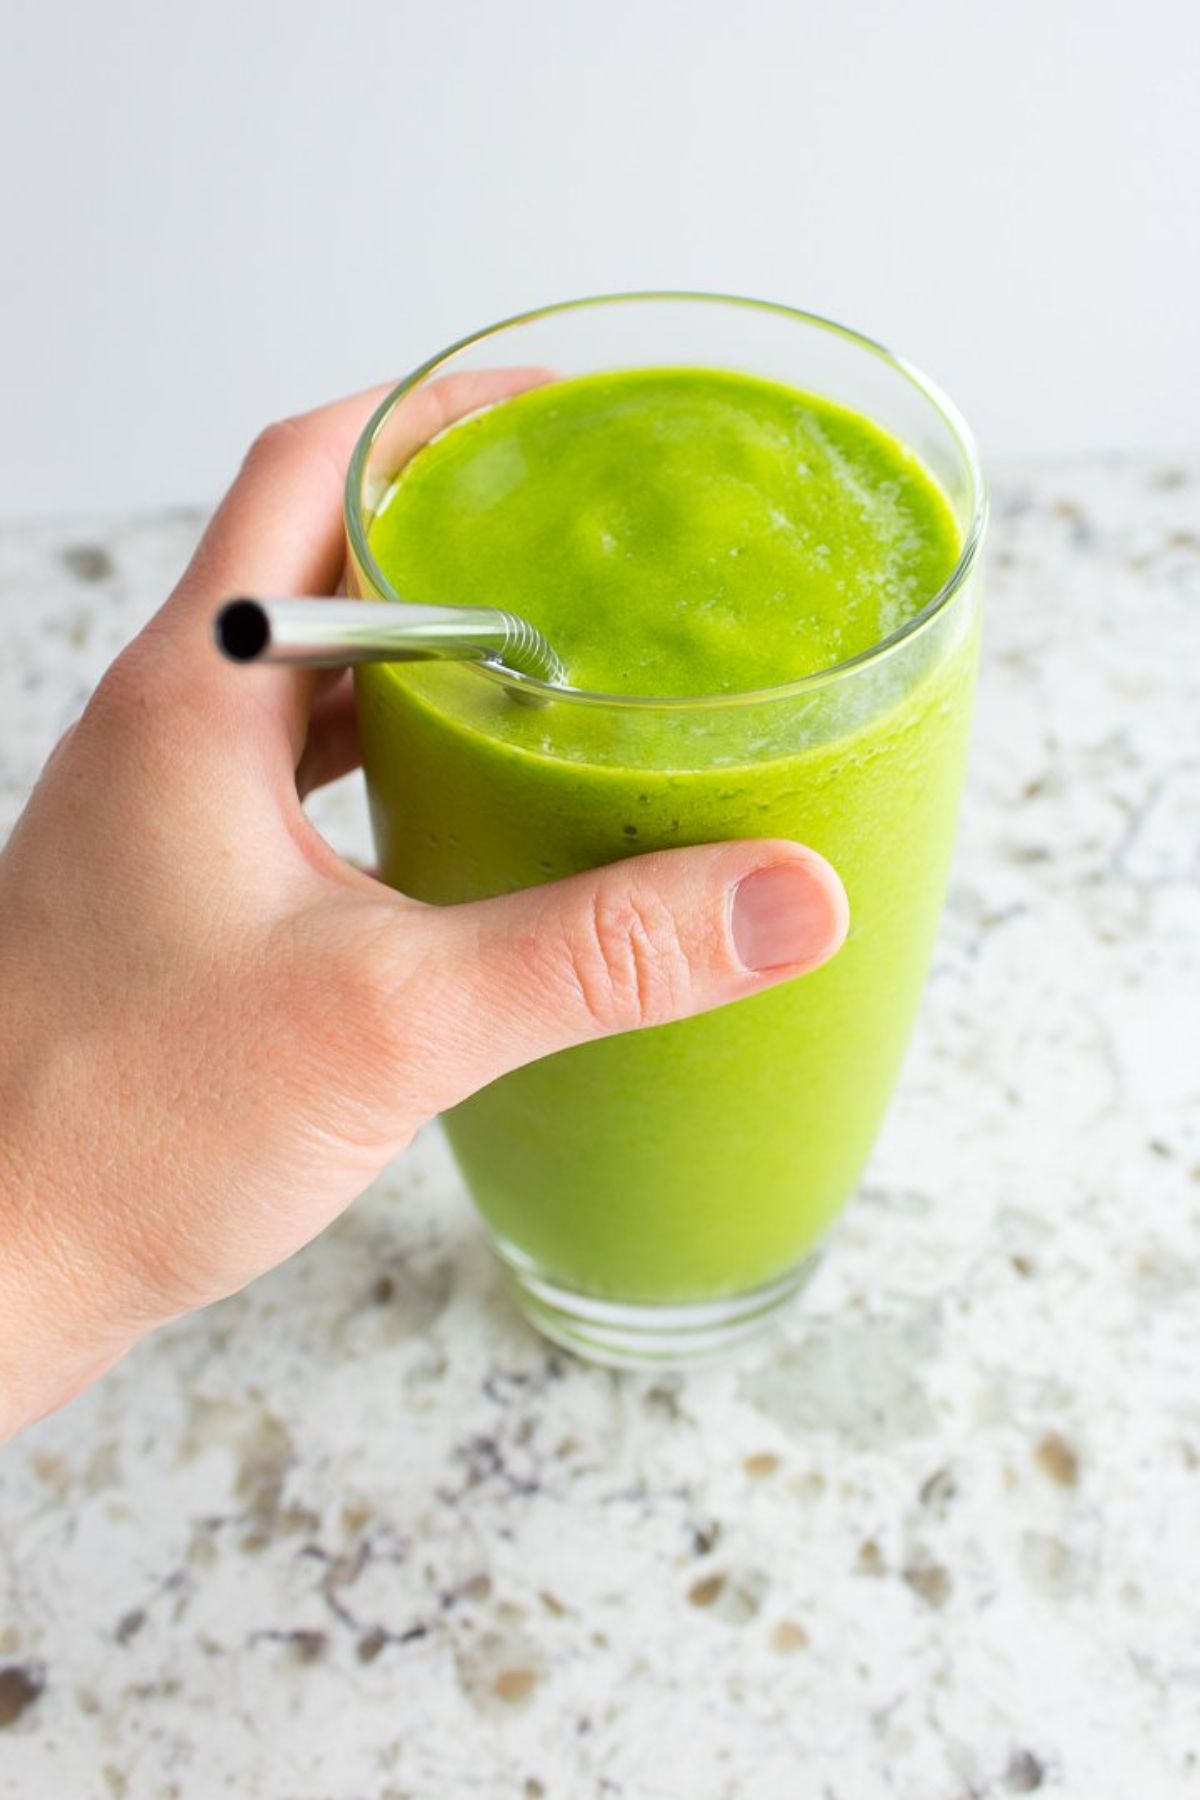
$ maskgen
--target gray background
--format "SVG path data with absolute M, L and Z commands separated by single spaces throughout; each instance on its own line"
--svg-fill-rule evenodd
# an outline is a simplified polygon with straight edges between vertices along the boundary
M 838 4 L 639 0 L 317 4 L 317 0 L 45 6 L 7 2 L 0 45 L 0 137 L 4 153 L 0 506 L 7 514 L 205 501 L 220 491 L 250 434 L 267 419 L 400 372 L 475 324 L 549 299 L 632 286 L 701 286 L 775 297 L 845 319 L 915 358 L 959 399 L 991 454 L 1194 445 L 1199 369 L 1193 334 L 1200 270 L 1195 194 L 1200 152 L 1198 9 L 1186 0 L 1029 0 Z

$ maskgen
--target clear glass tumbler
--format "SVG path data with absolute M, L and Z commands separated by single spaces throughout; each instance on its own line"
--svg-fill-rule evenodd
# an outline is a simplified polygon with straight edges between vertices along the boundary
M 853 1192 L 891 1095 L 922 988 L 943 898 L 966 754 L 978 643 L 979 571 L 987 499 L 973 440 L 957 412 L 926 378 L 872 341 L 823 319 L 772 304 L 695 294 L 639 294 L 565 303 L 487 329 L 431 359 L 398 386 L 364 432 L 349 471 L 346 502 L 351 592 L 397 601 L 369 546 L 370 522 L 397 473 L 425 441 L 461 414 L 537 379 L 635 367 L 708 366 L 761 375 L 838 402 L 872 419 L 913 450 L 943 487 L 961 525 L 962 553 L 950 578 L 902 628 L 851 661 L 777 688 L 745 694 L 664 699 L 557 689 L 485 664 L 372 665 L 356 672 L 364 765 L 382 878 L 425 902 L 451 904 L 510 891 L 655 848 L 738 837 L 789 837 L 821 850 L 843 876 L 853 921 L 844 949 L 823 970 L 707 1015 L 565 1051 L 503 1077 L 444 1117 L 451 1147 L 527 1316 L 548 1336 L 598 1361 L 653 1365 L 713 1354 L 753 1331 L 803 1285 L 827 1228 Z

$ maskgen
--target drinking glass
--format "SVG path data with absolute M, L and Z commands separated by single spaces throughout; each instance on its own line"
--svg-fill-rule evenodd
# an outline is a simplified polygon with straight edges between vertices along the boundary
M 833 863 L 848 890 L 852 924 L 843 950 L 821 970 L 705 1015 L 568 1049 L 506 1075 L 453 1109 L 442 1121 L 456 1160 L 527 1317 L 548 1336 L 595 1360 L 644 1366 L 712 1355 L 756 1330 L 805 1283 L 829 1226 L 853 1192 L 889 1102 L 923 985 L 945 887 L 966 754 L 976 661 L 986 495 L 975 446 L 957 410 L 921 373 L 874 342 L 833 322 L 779 305 L 702 294 L 647 293 L 563 303 L 485 329 L 432 358 L 401 382 L 367 427 L 353 458 L 345 494 L 351 592 L 400 602 L 371 551 L 370 524 L 407 459 L 459 416 L 540 380 L 637 367 L 715 367 L 768 378 L 853 408 L 902 441 L 941 485 L 961 528 L 962 550 L 951 576 L 898 630 L 847 662 L 763 691 L 664 699 L 557 688 L 486 663 L 368 664 L 355 671 L 363 762 L 382 879 L 424 902 L 451 904 L 508 892 L 651 849 L 732 838 L 785 837 L 813 846 Z

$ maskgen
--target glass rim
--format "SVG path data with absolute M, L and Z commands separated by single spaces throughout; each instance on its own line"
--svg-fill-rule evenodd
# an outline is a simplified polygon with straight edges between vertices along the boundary
M 988 492 L 976 441 L 962 414 L 941 388 L 907 359 L 867 335 L 824 316 L 778 302 L 712 291 L 651 289 L 616 292 L 554 302 L 510 316 L 468 334 L 434 354 L 403 378 L 379 404 L 359 437 L 348 468 L 344 490 L 345 526 L 352 554 L 373 588 L 396 603 L 405 605 L 375 561 L 363 525 L 360 500 L 368 457 L 392 410 L 429 377 L 462 352 L 519 326 L 586 308 L 635 303 L 694 303 L 747 308 L 811 326 L 839 337 L 888 365 L 929 402 L 948 428 L 971 481 L 972 514 L 959 556 L 947 579 L 914 615 L 873 645 L 847 659 L 782 684 L 718 694 L 653 696 L 620 694 L 553 684 L 490 661 L 465 662 L 457 665 L 504 688 L 517 689 L 530 698 L 610 708 L 688 710 L 765 704 L 805 696 L 885 661 L 939 618 L 968 581 L 979 559 L 988 520 Z

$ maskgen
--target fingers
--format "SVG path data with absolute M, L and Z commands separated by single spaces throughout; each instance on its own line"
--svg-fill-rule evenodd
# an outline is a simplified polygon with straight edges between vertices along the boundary
M 236 480 L 218 509 L 168 611 L 173 614 L 203 611 L 206 631 L 209 611 L 230 594 L 329 594 L 338 583 L 344 559 L 342 501 L 347 469 L 358 437 L 390 388 L 384 385 L 268 427 L 251 448 Z M 433 435 L 468 412 L 547 378 L 541 370 L 510 369 L 457 374 L 413 392 L 390 413 L 377 446 L 375 468 L 381 480 L 395 472 Z
M 309 671 L 271 667 L 233 668 L 222 663 L 211 642 L 212 616 L 223 599 L 235 594 L 328 594 L 338 585 L 344 562 L 343 491 L 353 448 L 372 414 L 391 390 L 388 383 L 267 427 L 248 452 L 238 476 L 218 508 L 182 580 L 133 649 L 140 679 L 178 681 L 192 705 L 210 702 L 213 731 L 271 730 L 294 768 L 306 745 L 310 707 L 321 686 Z M 419 389 L 393 410 L 386 424 L 378 454 L 378 471 L 392 473 L 436 432 L 472 410 L 549 378 L 548 371 L 522 368 L 462 373 Z
M 816 968 L 839 950 L 848 930 L 848 903 L 840 879 L 821 855 L 788 841 L 768 840 L 709 846 L 647 855 L 564 881 L 475 905 L 404 912 L 371 987 L 381 1007 L 380 1026 L 399 1035 L 391 1049 L 406 1064 L 397 1091 L 417 1077 L 424 1084 L 417 1110 L 441 1111 L 511 1068 L 594 1037 L 665 1023 L 747 996 Z
M 97 697 L 104 715 L 124 731 L 140 705 L 155 701 L 157 721 L 168 720 L 162 748 L 169 755 L 185 741 L 224 767 L 235 744 L 239 760 L 248 755 L 273 796 L 294 792 L 291 776 L 305 744 L 311 702 L 331 681 L 310 671 L 273 667 L 236 668 L 223 662 L 211 639 L 212 617 L 221 600 L 235 592 L 318 593 L 331 591 L 339 579 L 343 557 L 342 492 L 346 466 L 359 433 L 389 389 L 381 386 L 268 428 L 252 447 L 173 594 L 109 672 Z
M 232 592 L 317 593 L 333 591 L 342 567 L 342 494 L 346 471 L 356 440 L 390 388 L 385 384 L 267 427 L 251 445 L 236 479 L 214 515 L 193 560 L 167 610 L 175 615 L 217 602 Z
M 301 798 L 347 773 L 358 766 L 360 758 L 353 678 L 348 669 L 337 676 L 333 686 L 313 701 L 305 744 L 296 768 L 296 787 Z

